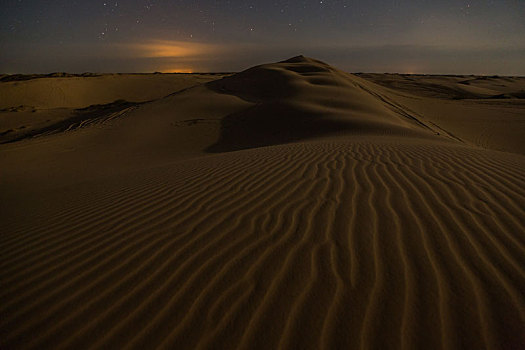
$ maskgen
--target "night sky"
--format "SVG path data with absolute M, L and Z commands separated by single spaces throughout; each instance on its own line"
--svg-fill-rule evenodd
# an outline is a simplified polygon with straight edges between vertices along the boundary
M 525 75 L 525 0 L 474 0 L 470 1 L 448 0 L 398 0 L 354 1 L 332 0 L 303 1 L 137 0 L 80 1 L 46 0 L 0 0 L 0 73 L 99 72 L 210 72 L 239 71 L 257 64 L 281 60 L 300 54 L 320 59 L 350 72 L 376 72 Z

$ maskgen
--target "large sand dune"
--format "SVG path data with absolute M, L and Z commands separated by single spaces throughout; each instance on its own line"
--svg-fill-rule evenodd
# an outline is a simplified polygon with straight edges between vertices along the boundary
M 154 348 L 330 349 L 339 348 L 382 349 L 518 349 L 525 346 L 525 164 L 522 125 L 525 109 L 520 103 L 485 106 L 483 101 L 467 102 L 485 114 L 462 121 L 439 114 L 439 106 L 462 117 L 461 104 L 379 85 L 309 58 L 297 57 L 287 61 L 258 67 L 141 105 L 111 105 L 111 110 L 63 119 L 59 125 L 0 146 L 0 223 L 0 347 L 9 349 Z M 501 110 L 508 119 L 505 127 L 493 128 L 491 142 L 476 142 L 475 129 L 495 124 Z

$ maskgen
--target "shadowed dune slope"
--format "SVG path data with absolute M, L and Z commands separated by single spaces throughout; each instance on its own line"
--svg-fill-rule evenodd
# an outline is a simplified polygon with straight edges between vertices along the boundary
M 483 149 L 462 140 L 402 108 L 389 91 L 310 58 L 297 57 L 287 61 L 257 67 L 219 81 L 195 87 L 131 109 L 111 118 L 97 119 L 52 134 L 0 145 L 0 349 L 509 349 L 519 349 L 525 345 L 525 159 L 522 155 Z
M 379 135 L 428 136 L 430 131 L 427 126 L 412 118 L 392 110 L 386 103 L 370 93 L 370 83 L 357 77 L 338 70 L 322 62 L 301 56 L 286 61 L 254 67 L 238 74 L 208 83 L 207 86 L 214 91 L 235 96 L 256 104 L 253 107 L 227 116 L 222 119 L 221 138 L 207 151 L 220 152 L 290 142 L 302 139 L 331 135 L 360 135 L 364 134 Z

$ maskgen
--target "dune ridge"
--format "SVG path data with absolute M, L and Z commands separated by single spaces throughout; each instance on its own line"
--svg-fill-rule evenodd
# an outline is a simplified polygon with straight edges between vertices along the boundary
M 0 109 L 11 108 L 21 106 L 32 107 L 38 109 L 67 108 L 81 108 L 97 104 L 108 104 L 120 99 L 135 102 L 143 102 L 161 98 L 175 91 L 194 86 L 219 78 L 224 75 L 206 74 L 181 75 L 177 74 L 101 74 L 88 77 L 77 76 L 61 77 L 47 77 L 31 80 L 0 82 Z
M 525 215 L 525 159 L 522 155 L 485 149 L 440 133 L 425 119 L 420 123 L 399 114 L 403 104 L 381 100 L 380 96 L 396 99 L 389 92 L 313 59 L 298 57 L 269 66 L 262 66 L 262 70 L 275 70 L 277 79 L 284 79 L 287 95 L 275 94 L 264 83 L 256 87 L 261 67 L 139 106 L 101 130 L 92 126 L 1 146 L 0 155 L 5 164 L 17 164 L 16 159 L 31 160 L 36 164 L 12 166 L 3 171 L 2 234 L 0 238 L 0 347 L 19 349 L 67 349 L 76 348 L 284 349 L 385 348 L 412 349 L 515 349 L 525 344 L 525 243 L 523 219 Z M 76 160 L 88 163 L 87 170 L 65 169 Z M 74 147 L 56 160 L 53 151 Z M 31 186 L 35 179 L 48 179 L 44 186 Z M 285 131 L 273 136 L 279 125 Z M 58 164 L 41 169 L 52 160 Z

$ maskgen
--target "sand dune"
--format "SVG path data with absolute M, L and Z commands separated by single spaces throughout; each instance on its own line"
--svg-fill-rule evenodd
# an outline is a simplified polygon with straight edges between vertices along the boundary
M 521 77 L 429 76 L 405 75 L 359 74 L 364 78 L 389 88 L 380 90 L 394 101 L 402 109 L 433 124 L 438 125 L 464 142 L 480 147 L 516 153 L 525 154 L 525 143 L 522 139 L 525 132 L 525 78 Z
M 405 74 L 371 74 L 361 73 L 357 75 L 380 85 L 420 96 L 444 99 L 513 99 L 525 97 L 525 77 L 476 76 L 457 76 L 451 75 L 447 76 L 429 75 Z
M 0 238 L 0 347 L 13 349 L 150 348 L 332 349 L 336 348 L 463 349 L 516 349 L 525 345 L 525 225 L 525 158 L 520 154 L 483 148 L 458 136 L 458 130 L 443 127 L 435 117 L 413 112 L 406 104 L 407 95 L 348 74 L 313 59 L 300 57 L 259 67 L 138 106 L 109 120 L 96 115 L 83 124 L 0 146 L 2 200 L 0 210 L 3 233 Z M 416 105 L 426 101 L 413 96 Z
M 217 79 L 224 75 L 206 74 L 104 74 L 87 77 L 78 76 L 62 77 L 54 77 L 4 82 L 0 83 L 0 109 L 7 109 L 22 106 L 38 109 L 65 108 L 80 108 L 98 104 L 105 104 L 120 100 L 136 102 L 142 102 L 157 99 L 179 90 Z
M 0 143 L 11 142 L 41 134 L 45 134 L 53 130 L 64 131 L 61 129 L 88 119 L 93 119 L 93 115 L 103 115 L 109 116 L 116 111 L 123 111 L 130 106 L 161 98 L 173 93 L 223 77 L 225 74 L 109 74 L 81 76 L 65 76 L 60 75 L 52 77 L 43 76 L 14 76 L 12 81 L 5 78 L 6 82 L 0 82 Z

